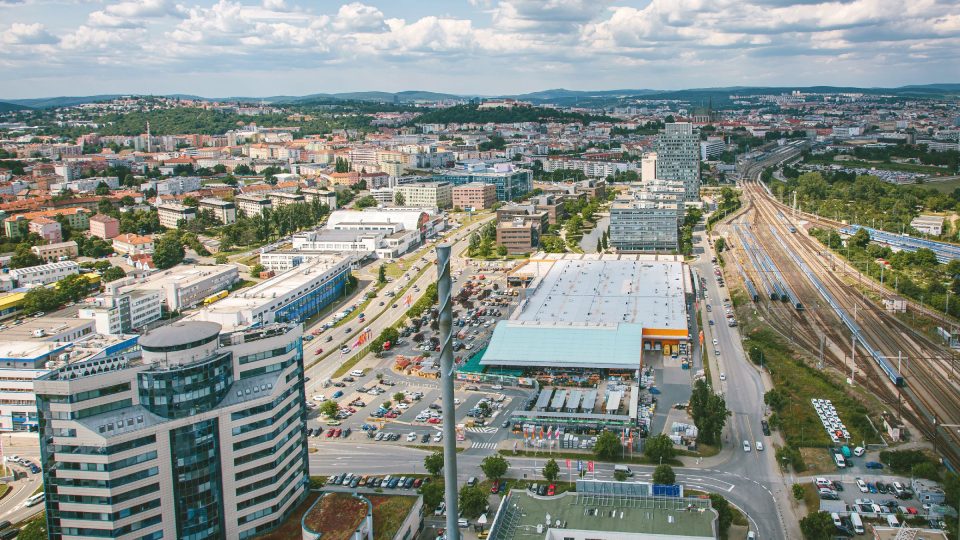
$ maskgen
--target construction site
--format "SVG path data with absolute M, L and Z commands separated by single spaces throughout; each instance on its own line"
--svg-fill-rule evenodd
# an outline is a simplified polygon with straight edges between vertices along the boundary
M 900 421 L 912 431 L 914 439 L 928 439 L 951 466 L 960 465 L 960 438 L 956 424 L 960 424 L 960 389 L 955 370 L 955 352 L 908 324 L 908 319 L 920 317 L 950 329 L 958 323 L 926 307 L 904 299 L 860 273 L 807 233 L 812 228 L 839 230 L 846 224 L 799 212 L 776 200 L 759 180 L 756 169 L 743 181 L 742 207 L 712 232 L 713 238 L 724 237 L 727 249 L 723 254 L 726 275 L 734 288 L 741 288 L 747 303 L 740 308 L 753 311 L 755 318 L 769 324 L 811 366 L 835 372 L 848 386 L 864 388 L 881 402 L 883 411 L 872 411 L 884 420 L 876 426 L 888 442 L 901 434 Z

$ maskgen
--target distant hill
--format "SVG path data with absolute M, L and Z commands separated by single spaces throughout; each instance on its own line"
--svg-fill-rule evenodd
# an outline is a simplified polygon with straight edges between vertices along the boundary
M 47 108 L 67 107 L 87 103 L 92 103 L 109 101 L 120 97 L 125 94 L 112 94 L 108 95 L 82 96 L 66 96 L 42 98 L 22 99 L 13 99 L 3 100 L 8 103 L 25 106 L 25 107 L 42 109 Z
M 3 113 L 12 111 L 30 109 L 30 107 L 13 103 L 7 102 L 0 102 L 0 113 Z

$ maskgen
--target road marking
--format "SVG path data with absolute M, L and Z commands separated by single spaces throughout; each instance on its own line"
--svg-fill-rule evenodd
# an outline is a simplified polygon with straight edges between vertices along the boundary
M 465 430 L 471 433 L 481 433 L 488 434 L 497 432 L 499 428 L 495 427 L 470 427 Z
M 475 448 L 480 449 L 494 449 L 497 447 L 497 443 L 489 442 L 473 442 L 470 448 L 473 449 Z

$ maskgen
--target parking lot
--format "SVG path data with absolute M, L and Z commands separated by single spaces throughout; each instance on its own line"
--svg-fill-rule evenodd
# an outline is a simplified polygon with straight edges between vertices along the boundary
M 910 479 L 887 475 L 877 470 L 875 474 L 851 474 L 831 475 L 815 478 L 813 482 L 821 500 L 842 502 L 843 510 L 839 512 L 842 524 L 839 528 L 852 532 L 852 525 L 849 517 L 844 516 L 855 511 L 860 518 L 885 520 L 890 516 L 927 519 L 931 506 L 918 501 L 910 486 Z M 926 525 L 935 527 L 939 526 L 939 517 Z
M 327 381 L 322 388 L 307 396 L 311 409 L 307 420 L 311 444 L 322 444 L 326 439 L 345 438 L 377 444 L 391 443 L 423 445 L 438 445 L 442 442 L 441 395 L 438 374 L 440 336 L 434 313 L 427 312 L 421 318 L 401 327 L 401 338 L 375 362 L 365 360 L 358 369 L 346 376 Z M 497 321 L 507 317 L 515 305 L 516 297 L 506 293 L 504 273 L 498 269 L 471 267 L 454 274 L 454 356 L 458 363 L 464 362 L 488 342 Z M 505 419 L 525 394 L 523 390 L 462 383 L 455 388 L 456 424 L 466 426 L 464 444 L 468 447 L 477 444 L 489 449 L 497 441 Z M 319 413 L 323 403 L 331 400 L 337 403 L 339 412 L 334 420 Z M 403 369 L 396 369 L 401 363 L 405 364 Z

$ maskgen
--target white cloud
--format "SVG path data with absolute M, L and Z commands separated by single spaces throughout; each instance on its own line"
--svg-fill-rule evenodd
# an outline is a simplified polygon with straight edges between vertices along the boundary
M 353 2 L 341 6 L 338 11 L 333 23 L 333 28 L 338 31 L 343 32 L 375 32 L 385 30 L 384 15 L 380 10 L 372 6 L 366 5 L 359 2 Z
M 26 24 L 22 23 L 14 23 L 0 34 L 2 42 L 15 45 L 47 45 L 56 43 L 58 39 L 49 33 L 44 25 L 39 23 Z

